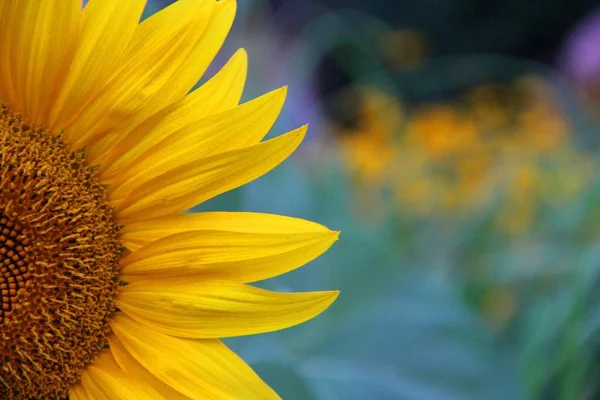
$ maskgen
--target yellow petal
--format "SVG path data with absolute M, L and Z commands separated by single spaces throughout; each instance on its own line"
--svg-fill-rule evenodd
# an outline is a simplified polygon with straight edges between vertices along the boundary
M 97 363 L 102 363 L 112 367 L 115 368 L 119 369 L 119 366 L 109 349 L 103 349 L 99 354 L 94 362 Z
M 213 154 L 257 144 L 262 140 L 274 123 L 282 108 L 287 90 L 283 88 L 262 96 L 228 111 L 177 128 L 139 158 L 133 162 L 129 168 L 121 171 L 116 180 L 109 182 L 112 198 L 121 198 L 145 182 L 169 171 L 198 159 Z
M 10 90 L 3 87 L 0 94 L 8 105 L 27 116 L 37 123 L 46 123 L 49 112 L 57 93 L 64 81 L 71 62 L 78 31 L 81 4 L 81 0 L 47 0 L 40 2 L 33 2 L 29 0 L 12 0 L 3 2 L 2 18 L 0 31 L 4 37 L 0 47 L 0 57 L 4 65 L 0 71 L 8 76 L 2 80 L 11 84 Z
M 91 398 L 90 398 L 86 392 L 81 382 L 78 382 L 70 387 L 69 392 L 69 400 L 96 400 Z
M 224 400 L 280 399 L 276 393 L 270 388 L 237 356 L 218 340 L 211 339 L 199 340 L 176 338 L 157 332 L 123 315 L 118 314 L 112 319 L 111 328 L 124 347 L 138 362 L 159 379 L 181 393 L 195 400 Z
M 153 375 L 132 356 L 125 349 L 119 340 L 113 335 L 109 337 L 110 350 L 122 370 L 128 374 L 137 378 L 145 382 L 157 390 L 168 400 L 189 400 L 190 398 L 178 392 L 163 382 Z
M 126 225 L 120 233 L 120 239 L 129 250 L 134 251 L 154 241 L 174 234 L 191 231 L 223 231 L 264 234 L 264 233 L 277 234 L 312 233 L 327 232 L 327 228 L 319 224 L 310 221 L 284 216 L 258 213 L 238 212 L 204 212 L 169 216 L 146 221 L 136 222 Z
M 120 290 L 116 303 L 120 310 L 135 320 L 159 332 L 173 336 L 189 338 L 221 338 L 262 333 L 284 329 L 304 322 L 315 317 L 329 307 L 338 296 L 338 292 L 278 293 L 234 282 L 181 280 L 170 279 L 138 282 L 127 285 Z
M 247 72 L 247 55 L 244 49 L 239 49 L 231 58 L 226 65 L 205 84 L 179 101 L 149 118 L 129 133 L 103 157 L 99 172 L 104 180 L 113 176 L 126 165 L 130 164 L 143 153 L 172 133 L 178 131 L 182 128 L 209 116 L 233 108 L 239 103 L 245 83 Z
M 130 114 L 117 125 L 112 125 L 110 132 L 106 129 L 96 129 L 100 136 L 104 136 L 101 141 L 90 141 L 91 138 L 86 139 L 88 161 L 93 164 L 101 164 L 104 154 L 127 134 L 149 117 L 169 105 L 183 98 L 198 81 L 222 44 L 232 24 L 236 9 L 235 0 L 223 0 L 215 3 L 210 1 L 214 8 L 213 14 L 204 33 L 199 40 L 191 40 L 191 34 L 187 34 L 187 39 L 194 45 L 186 58 L 176 55 L 168 56 L 168 63 L 151 85 L 154 88 L 160 85 L 160 90 L 149 90 L 145 87 L 145 92 L 148 94 L 140 107 Z M 130 101 L 126 107 L 130 108 L 135 102 Z M 105 105 L 113 104 L 110 99 Z M 181 65 L 173 61 L 183 61 Z M 191 29 L 194 34 L 198 29 Z M 146 67 L 146 69 L 154 69 L 154 67 Z M 168 79 L 160 81 L 163 77 Z
M 67 125 L 93 98 L 102 88 L 117 67 L 122 61 L 122 56 L 131 39 L 140 19 L 146 0 L 90 0 L 86 5 L 82 13 L 81 23 L 77 48 L 67 79 L 53 107 L 47 127 L 52 130 L 58 131 Z
M 211 78 L 205 83 L 186 96 L 190 98 L 189 107 L 201 106 L 195 112 L 199 118 L 216 114 L 234 107 L 240 102 L 246 82 L 248 65 L 248 56 L 246 50 L 242 48 L 237 50 L 224 66 Z
M 259 177 L 276 166 L 288 157 L 297 147 L 301 142 L 306 132 L 306 126 L 257 145 L 222 153 L 199 159 L 163 174 L 143 184 L 128 195 L 123 202 L 117 204 L 118 209 L 117 217 L 122 224 L 135 220 L 149 219 L 182 212 L 206 200 L 247 183 Z
M 21 21 L 17 21 L 17 3 L 9 3 L 5 0 L 0 3 L 0 97 L 6 105 L 14 106 L 16 102 L 16 94 L 15 87 L 16 83 L 12 75 L 11 60 L 14 57 L 10 55 L 16 51 L 14 47 L 15 39 L 19 33 L 19 29 Z
M 100 141 L 90 143 L 87 149 L 87 158 L 91 164 L 101 164 L 104 154 L 123 137 L 150 116 L 167 106 L 183 98 L 198 81 L 222 45 L 232 25 L 235 16 L 237 5 L 235 0 L 221 0 L 215 3 L 214 12 L 202 37 L 198 40 L 184 63 L 175 74 L 170 77 L 165 86 L 148 101 L 140 111 L 131 115 L 114 128 L 112 132 Z
M 199 77 L 198 67 L 187 62 L 194 51 L 199 51 L 197 46 L 212 16 L 216 2 L 209 0 L 181 0 L 142 22 L 136 29 L 122 58 L 123 61 L 113 74 L 100 93 L 85 108 L 65 131 L 64 138 L 75 147 L 88 146 L 93 141 L 111 131 L 117 130 L 135 120 L 140 122 L 161 108 L 185 96 Z
M 103 363 L 92 363 L 83 370 L 81 378 L 81 384 L 90 398 L 94 400 L 129 400 L 133 399 L 140 400 L 166 400 L 158 391 L 142 381 L 126 374 L 120 370 Z
M 162 279 L 176 277 L 200 276 L 204 279 L 228 280 L 240 282 L 251 282 L 272 277 L 285 273 L 301 266 L 317 257 L 328 249 L 338 237 L 338 233 L 333 231 L 289 233 L 281 234 L 216 231 L 190 231 L 169 236 L 152 243 L 131 254 L 122 261 L 121 279 L 130 282 L 151 279 Z

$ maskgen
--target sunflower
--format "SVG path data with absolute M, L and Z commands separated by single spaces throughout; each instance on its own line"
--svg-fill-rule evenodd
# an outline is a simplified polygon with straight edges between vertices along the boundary
M 198 89 L 191 91 L 217 52 L 231 27 L 236 9 L 235 0 L 181 0 L 139 23 L 145 0 L 90 0 L 82 9 L 80 0 L 0 0 L 0 399 L 20 399 L 272 399 L 278 395 L 218 339 L 274 331 L 306 321 L 329 307 L 338 292 L 275 293 L 248 284 L 290 271 L 321 255 L 337 238 L 337 234 L 318 224 L 288 217 L 253 213 L 213 212 L 185 214 L 192 206 L 260 177 L 285 159 L 301 143 L 306 126 L 263 142 L 284 104 L 285 87 L 239 105 L 247 67 L 246 53 L 239 49 L 216 75 Z

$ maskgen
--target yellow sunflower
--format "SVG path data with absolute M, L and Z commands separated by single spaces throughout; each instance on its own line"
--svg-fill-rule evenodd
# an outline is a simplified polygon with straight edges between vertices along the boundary
M 82 9 L 80 0 L 0 0 L 0 399 L 7 399 L 226 399 L 270 399 L 278 396 L 241 360 L 218 339 L 278 330 L 306 321 L 329 307 L 338 292 L 274 293 L 247 285 L 299 267 L 327 250 L 338 235 L 318 224 L 287 217 L 250 213 L 215 212 L 183 214 L 194 205 L 253 180 L 282 162 L 300 143 L 307 128 L 303 127 L 269 141 L 262 141 L 278 115 L 286 96 L 283 88 L 238 106 L 246 76 L 246 53 L 240 49 L 219 72 L 202 87 L 189 93 L 218 51 L 231 26 L 237 6 L 234 0 L 181 0 L 139 24 L 145 0 L 92 0 Z

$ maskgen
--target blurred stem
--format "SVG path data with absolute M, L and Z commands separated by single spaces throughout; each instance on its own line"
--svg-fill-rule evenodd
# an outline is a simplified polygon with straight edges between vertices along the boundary
M 588 295 L 593 289 L 596 281 L 595 268 L 590 269 L 590 265 L 597 265 L 592 260 L 596 259 L 597 252 L 595 248 L 587 256 L 583 258 L 579 273 L 577 273 L 573 287 L 572 303 L 570 308 L 571 312 L 565 323 L 563 334 L 563 346 L 559 374 L 562 378 L 560 384 L 559 400 L 569 400 L 584 399 L 586 388 L 587 371 L 589 371 L 588 344 L 583 331 L 583 323 L 586 317 L 586 307 L 588 300 Z
M 583 399 L 583 393 L 585 389 L 585 378 L 586 364 L 582 353 L 583 347 L 578 335 L 579 329 L 580 313 L 576 312 L 572 317 L 568 323 L 563 348 L 563 364 L 562 368 L 563 372 L 560 376 L 564 377 L 560 384 L 560 389 L 559 400 L 570 400 Z

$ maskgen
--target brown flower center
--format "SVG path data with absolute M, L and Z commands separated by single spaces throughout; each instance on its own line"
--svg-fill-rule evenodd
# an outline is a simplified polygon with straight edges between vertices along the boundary
M 106 189 L 99 183 L 93 168 L 87 166 L 82 152 L 70 149 L 59 136 L 40 128 L 35 128 L 0 102 L 0 398 L 8 400 L 41 399 L 61 399 L 67 397 L 69 387 L 78 380 L 81 371 L 105 345 L 109 327 L 109 316 L 115 309 L 113 298 L 118 285 L 117 273 L 121 250 L 117 237 L 118 227 L 113 221 L 113 209 L 107 202 Z

